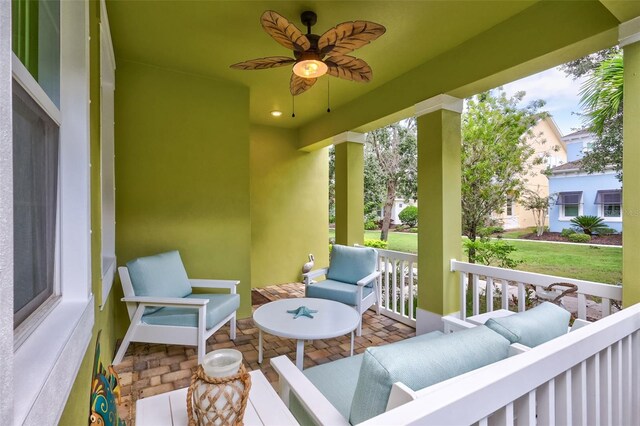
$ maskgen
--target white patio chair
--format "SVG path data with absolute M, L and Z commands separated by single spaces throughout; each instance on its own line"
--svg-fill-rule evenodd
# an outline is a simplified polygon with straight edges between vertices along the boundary
M 206 350 L 206 340 L 226 323 L 230 322 L 230 337 L 233 341 L 236 336 L 236 312 L 240 304 L 240 297 L 236 292 L 236 287 L 239 281 L 231 280 L 188 279 L 178 251 L 174 251 L 141 258 L 128 262 L 126 267 L 118 267 L 125 298 L 120 299 L 126 303 L 131 323 L 116 355 L 113 363 L 118 364 L 122 361 L 130 342 L 138 342 L 197 346 L 198 362 L 201 363 Z M 217 289 L 228 289 L 230 294 L 192 294 L 192 288 Z
M 381 273 L 378 269 L 378 254 L 375 249 L 367 247 L 351 247 L 334 244 L 331 254 L 330 264 L 329 268 L 323 268 L 303 274 L 305 285 L 305 297 L 319 298 L 337 301 L 354 307 L 360 316 L 374 304 L 378 315 L 380 312 L 380 303 L 381 297 L 378 282 Z M 313 279 L 326 274 L 326 280 L 313 283 Z M 358 337 L 362 335 L 362 317 L 357 332 Z

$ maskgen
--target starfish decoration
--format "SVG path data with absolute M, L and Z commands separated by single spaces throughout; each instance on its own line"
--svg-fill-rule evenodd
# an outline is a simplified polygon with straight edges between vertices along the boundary
M 294 318 L 292 319 L 296 319 L 301 316 L 305 316 L 310 318 L 314 318 L 313 313 L 317 313 L 319 311 L 315 310 L 311 310 L 305 306 L 300 306 L 300 307 L 294 310 L 287 310 L 287 313 L 294 314 Z

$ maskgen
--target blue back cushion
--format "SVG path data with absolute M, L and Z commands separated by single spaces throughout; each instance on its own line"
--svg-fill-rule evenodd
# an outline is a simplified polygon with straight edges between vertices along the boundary
M 330 264 L 327 279 L 353 284 L 376 271 L 377 255 L 377 251 L 369 247 L 352 247 L 334 244 L 331 253 Z
M 401 382 L 416 391 L 459 375 L 498 361 L 507 358 L 509 349 L 509 340 L 483 326 L 469 329 L 425 340 L 414 340 L 378 347 L 370 347 L 365 351 L 351 408 L 349 420 L 351 424 L 358 424 L 378 415 L 385 411 L 393 383 Z
M 566 310 L 550 302 L 546 302 L 529 310 L 505 317 L 488 319 L 485 325 L 509 340 L 512 343 L 519 343 L 529 347 L 534 347 L 567 333 L 570 319 L 570 313 Z
M 189 280 L 178 251 L 172 251 L 164 253 L 151 256 L 138 258 L 128 262 L 127 266 L 134 290 L 135 296 L 170 297 L 175 297 L 182 298 L 188 296 L 192 292 Z M 146 313 L 148 314 L 156 311 L 161 308 L 147 308 Z

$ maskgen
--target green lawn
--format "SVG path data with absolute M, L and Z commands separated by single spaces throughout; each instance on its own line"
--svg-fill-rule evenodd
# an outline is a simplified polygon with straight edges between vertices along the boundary
M 612 284 L 622 282 L 622 249 L 615 247 L 594 247 L 586 245 L 570 245 L 539 242 L 511 241 L 518 248 L 513 257 L 524 262 L 517 269 L 527 271 Z M 389 232 L 388 249 L 405 252 L 417 253 L 417 234 Z M 380 231 L 365 231 L 365 239 L 379 239 Z M 333 229 L 330 229 L 330 238 L 334 238 L 335 234 Z

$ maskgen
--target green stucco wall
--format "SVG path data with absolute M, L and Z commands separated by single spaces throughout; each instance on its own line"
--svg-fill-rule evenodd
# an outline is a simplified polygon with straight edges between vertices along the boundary
M 251 185 L 252 259 L 251 266 L 253 288 L 300 280 L 301 268 L 310 253 L 314 254 L 318 266 L 328 266 L 328 151 L 324 149 L 309 153 L 297 150 L 297 133 L 291 130 L 262 126 L 251 126 Z
M 193 278 L 237 279 L 241 281 L 238 290 L 241 296 L 240 318 L 250 316 L 251 256 L 250 180 L 249 165 L 249 90 L 241 86 L 127 61 L 118 61 L 115 101 L 116 253 L 120 266 L 133 258 L 179 249 L 188 274 Z M 116 317 L 118 336 L 122 336 L 130 323 L 124 305 L 118 307 Z
M 82 362 L 60 421 L 60 425 L 84 425 L 88 424 L 91 384 L 95 345 L 98 332 L 102 329 L 101 340 L 101 354 L 102 362 L 106 365 L 110 364 L 115 347 L 116 339 L 114 328 L 114 309 L 117 302 L 114 294 L 115 284 L 102 311 L 99 307 L 102 291 L 101 268 L 101 192 L 100 169 L 100 99 L 99 60 L 100 55 L 99 32 L 99 2 L 90 0 L 89 4 L 90 24 L 90 71 L 91 75 L 90 86 L 90 97 L 92 101 L 90 108 L 90 131 L 91 179 L 91 245 L 92 291 L 94 298 L 95 322 L 93 329 L 93 336 Z

